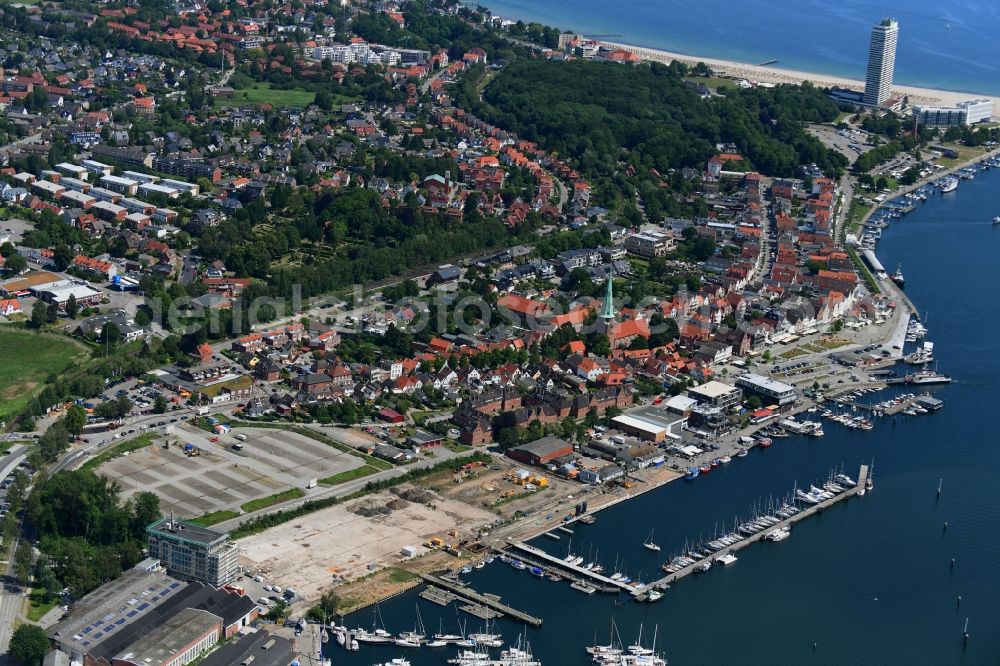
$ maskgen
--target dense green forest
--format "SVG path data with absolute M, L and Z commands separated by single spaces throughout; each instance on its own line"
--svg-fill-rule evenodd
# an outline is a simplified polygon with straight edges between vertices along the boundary
M 114 482 L 88 471 L 60 472 L 37 483 L 28 498 L 26 516 L 29 527 L 38 538 L 41 555 L 36 565 L 36 577 L 47 582 L 43 586 L 51 591 L 55 582 L 70 589 L 74 597 L 78 598 L 141 560 L 146 541 L 145 527 L 160 517 L 159 498 L 150 492 L 141 492 L 123 504 L 119 499 L 119 486 Z
M 797 176 L 800 165 L 814 162 L 831 174 L 846 167 L 846 160 L 806 133 L 801 123 L 835 121 L 839 108 L 819 89 L 809 85 L 741 90 L 725 87 L 725 96 L 703 100 L 684 82 L 685 67 L 654 64 L 631 67 L 614 64 L 579 60 L 566 63 L 524 59 L 505 68 L 486 86 L 478 113 L 485 119 L 574 160 L 583 171 L 593 175 L 623 159 L 638 167 L 653 167 L 661 171 L 684 166 L 702 167 L 719 142 L 733 142 L 756 170 L 775 176 Z

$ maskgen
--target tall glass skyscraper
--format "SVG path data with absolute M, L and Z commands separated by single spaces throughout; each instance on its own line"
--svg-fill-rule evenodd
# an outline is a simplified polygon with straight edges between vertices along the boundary
M 892 18 L 888 18 L 873 27 L 870 41 L 870 45 L 863 102 L 867 106 L 877 106 L 883 103 L 890 95 L 893 76 L 895 56 L 898 34 L 898 22 Z

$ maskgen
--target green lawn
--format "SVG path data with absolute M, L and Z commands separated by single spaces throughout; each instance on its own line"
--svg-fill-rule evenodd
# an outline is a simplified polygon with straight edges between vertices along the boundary
M 984 147 L 971 147 L 956 143 L 940 143 L 941 146 L 955 150 L 959 154 L 957 159 L 943 157 L 938 159 L 936 163 L 946 168 L 950 168 L 970 161 L 978 157 L 987 152 L 988 148 Z
M 218 523 L 238 517 L 240 515 L 238 512 L 230 510 L 221 510 L 212 512 L 190 520 L 191 523 L 205 527 L 208 527 Z
M 58 596 L 54 596 L 47 602 L 43 601 L 47 591 L 43 588 L 33 588 L 29 595 L 29 605 L 26 614 L 27 619 L 32 622 L 37 622 L 57 604 L 59 600 Z
M 304 491 L 298 488 L 290 488 L 290 489 L 265 497 L 249 501 L 241 505 L 243 511 L 249 513 L 280 503 L 294 499 L 300 498 L 304 496 Z
M 0 327 L 0 421 L 5 421 L 21 412 L 31 398 L 39 392 L 47 377 L 60 374 L 75 362 L 84 358 L 88 354 L 85 350 L 66 337 L 37 333 L 20 329 Z
M 257 83 L 252 88 L 236 90 L 234 96 L 230 98 L 215 98 L 214 102 L 216 107 L 242 106 L 247 104 L 254 105 L 270 104 L 275 107 L 289 106 L 304 107 L 312 103 L 315 96 L 313 92 L 297 88 L 285 90 L 279 89 L 272 89 L 269 83 Z
M 137 437 L 120 443 L 104 450 L 103 452 L 89 460 L 81 466 L 80 470 L 94 470 L 106 462 L 125 453 L 130 453 L 148 446 L 153 442 L 153 434 L 145 434 Z
M 408 583 L 419 579 L 418 575 L 404 569 L 398 568 L 393 568 L 389 575 L 389 580 L 394 583 Z
M 374 474 L 380 470 L 372 466 L 368 465 L 363 466 L 348 470 L 319 480 L 319 483 L 325 485 L 336 485 Z
M 453 452 L 458 453 L 465 453 L 471 450 L 473 448 L 460 443 L 450 440 L 445 439 L 442 443 L 444 447 Z

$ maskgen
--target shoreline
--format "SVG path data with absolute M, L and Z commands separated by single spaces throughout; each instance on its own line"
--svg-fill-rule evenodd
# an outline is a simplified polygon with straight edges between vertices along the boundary
M 696 56 L 665 50 L 606 40 L 595 40 L 600 44 L 613 49 L 620 49 L 636 55 L 644 60 L 668 64 L 675 61 L 692 66 L 702 61 L 717 73 L 728 77 L 769 84 L 800 84 L 808 80 L 819 87 L 838 87 L 861 91 L 864 87 L 864 80 L 764 65 L 758 65 L 731 60 Z M 959 102 L 972 99 L 987 99 L 993 101 L 996 107 L 1000 108 L 1000 96 L 979 93 L 942 90 L 894 83 L 892 87 L 893 93 L 906 95 L 911 103 L 953 106 Z

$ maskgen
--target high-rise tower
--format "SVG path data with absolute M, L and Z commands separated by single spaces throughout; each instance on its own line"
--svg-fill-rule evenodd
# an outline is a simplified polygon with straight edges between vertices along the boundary
M 863 102 L 866 106 L 878 106 L 890 97 L 894 68 L 895 54 L 899 30 L 897 20 L 890 18 L 886 18 L 872 28 Z

